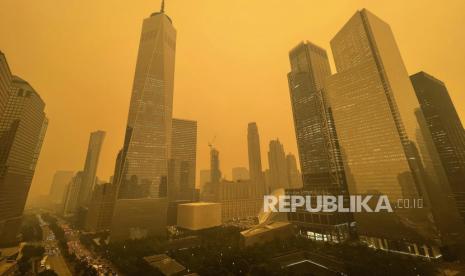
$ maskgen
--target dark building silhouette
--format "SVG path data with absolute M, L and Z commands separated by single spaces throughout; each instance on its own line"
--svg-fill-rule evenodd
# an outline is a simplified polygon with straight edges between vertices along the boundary
M 78 204 L 81 207 L 87 207 L 88 204 L 92 196 L 93 188 L 96 183 L 96 174 L 101 150 L 106 132 L 99 130 L 91 133 L 90 135 L 86 158 L 83 173 L 83 177 L 79 193 Z
M 116 197 L 116 190 L 114 185 L 110 183 L 103 184 L 97 184 L 93 190 L 92 198 L 91 198 L 85 220 L 84 229 L 88 231 L 97 232 L 109 230 L 111 225 L 111 221 L 113 214 L 113 210 Z
M 270 176 L 269 179 L 270 183 L 267 184 L 269 188 L 269 192 L 272 192 L 277 189 L 286 188 L 290 188 L 289 181 L 286 157 L 284 149 L 283 144 L 280 143 L 279 139 L 271 140 L 269 144 L 268 158 L 269 166 L 269 172 Z
M 251 180 L 262 180 L 263 176 L 261 157 L 260 142 L 259 134 L 257 125 L 254 121 L 248 124 L 247 134 L 248 148 L 249 172 Z
M 197 137 L 197 122 L 191 120 L 173 119 L 172 124 L 172 133 L 171 156 L 168 177 L 168 193 L 171 201 L 186 200 L 190 201 L 194 199 L 194 195 L 196 176 L 196 159 Z
M 213 183 L 219 183 L 221 179 L 222 175 L 220 168 L 220 165 L 219 152 L 216 148 L 212 147 L 211 146 L 210 155 L 210 175 L 211 173 L 210 182 Z
M 45 104 L 39 95 L 29 83 L 19 77 L 13 76 L 11 86 L 9 98 L 4 111 L 0 119 L 0 244 L 14 243 L 20 227 L 25 204 L 47 127 L 48 121 L 44 112 Z
M 463 126 L 445 85 L 442 81 L 424 72 L 419 72 L 409 77 L 412 83 L 418 99 L 429 130 L 433 139 L 434 144 L 446 173 L 449 183 L 460 213 L 465 222 L 465 133 Z
M 247 136 L 248 156 L 249 168 L 249 172 L 251 183 L 256 186 L 257 193 L 262 194 L 262 195 L 268 192 L 268 191 L 264 174 L 262 167 L 261 154 L 260 140 L 258 128 L 257 124 L 254 122 L 248 123 Z
M 61 209 L 62 207 L 64 194 L 65 194 L 67 187 L 74 175 L 74 171 L 56 171 L 53 178 L 49 193 L 50 200 L 56 205 L 57 209 Z

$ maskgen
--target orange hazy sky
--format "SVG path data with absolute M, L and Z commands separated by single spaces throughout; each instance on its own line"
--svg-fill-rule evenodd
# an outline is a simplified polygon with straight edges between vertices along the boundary
M 357 9 L 367 8 L 390 24 L 394 32 L 409 73 L 425 70 L 445 82 L 461 117 L 465 119 L 465 77 L 463 67 L 465 63 L 465 0 L 434 1 L 418 0 L 353 0 L 167 0 L 166 12 L 171 17 L 178 32 L 176 62 L 174 106 L 174 117 L 198 120 L 198 169 L 209 168 L 208 141 L 217 136 L 215 143 L 220 152 L 222 171 L 231 178 L 231 167 L 247 165 L 246 131 L 248 122 L 257 121 L 261 137 L 263 163 L 267 164 L 266 154 L 269 140 L 279 137 L 288 152 L 297 153 L 286 75 L 289 70 L 288 51 L 302 40 L 309 40 L 327 49 L 330 54 L 329 41 Z M 83 166 L 90 132 L 99 129 L 107 131 L 97 176 L 107 180 L 113 171 L 116 154 L 122 145 L 127 116 L 142 20 L 159 8 L 160 0 L 1 0 L 0 5 L 0 50 L 5 53 L 12 72 L 29 81 L 47 103 L 46 110 L 50 123 L 40 157 L 30 194 L 47 193 L 55 170 L 81 170 Z

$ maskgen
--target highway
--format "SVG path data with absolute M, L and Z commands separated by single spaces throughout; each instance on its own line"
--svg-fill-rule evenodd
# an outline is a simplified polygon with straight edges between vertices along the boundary
M 67 265 L 62 254 L 61 253 L 58 245 L 58 241 L 55 238 L 55 236 L 48 226 L 48 224 L 43 221 L 40 215 L 37 215 L 43 232 L 43 239 L 42 244 L 45 249 L 45 253 L 44 256 L 48 256 L 45 263 L 45 267 L 39 267 L 39 272 L 47 268 L 53 269 L 58 275 L 63 276 L 73 276 Z

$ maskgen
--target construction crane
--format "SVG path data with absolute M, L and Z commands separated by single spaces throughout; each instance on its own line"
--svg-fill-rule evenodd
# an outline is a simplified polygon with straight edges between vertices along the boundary
M 208 143 L 209 148 L 212 149 L 214 148 L 214 144 L 213 144 L 216 138 L 216 135 L 215 135 L 212 140 Z

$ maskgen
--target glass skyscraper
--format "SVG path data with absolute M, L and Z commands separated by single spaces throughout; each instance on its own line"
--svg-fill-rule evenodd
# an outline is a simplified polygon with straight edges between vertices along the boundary
M 12 75 L 12 81 L 10 95 L 3 114 L 0 119 L 0 244 L 12 243 L 15 242 L 21 223 L 23 211 L 43 141 L 48 124 L 48 120 L 44 112 L 45 104 L 39 95 L 29 83 L 18 77 Z
M 401 251 L 433 257 L 438 255 L 436 246 L 447 240 L 455 238 L 462 229 L 458 224 L 453 209 L 447 199 L 447 192 L 439 188 L 448 186 L 442 166 L 438 165 L 438 153 L 433 149 L 431 135 L 425 132 L 426 124 L 390 26 L 365 9 L 357 12 L 343 27 L 330 42 L 338 73 L 328 78 L 327 88 L 344 164 L 350 194 L 375 194 L 387 195 L 395 207 L 397 199 L 423 199 L 425 203 L 424 208 L 410 209 L 397 209 L 392 213 L 355 213 L 357 229 L 362 240 L 377 248 Z
M 126 134 L 123 148 L 118 158 L 115 180 L 118 186 L 118 197 L 116 201 L 111 234 L 114 239 L 136 238 L 148 235 L 164 235 L 166 222 L 168 162 L 170 158 L 171 141 L 174 74 L 175 62 L 176 32 L 171 19 L 165 14 L 162 4 L 162 11 L 154 13 L 143 22 L 129 111 Z
M 168 180 L 168 193 L 172 200 L 193 200 L 194 198 L 195 183 L 196 177 L 197 129 L 197 121 L 178 119 L 173 119 L 172 124 L 172 143 L 170 169 Z
M 431 133 L 435 146 L 439 154 L 441 162 L 446 172 L 447 177 L 449 181 L 453 195 L 460 213 L 465 222 L 465 131 L 445 85 L 442 81 L 424 72 L 418 72 L 410 77 L 422 110 L 425 117 L 428 128 Z
M 288 76 L 291 103 L 303 182 L 303 189 L 287 190 L 287 194 L 308 195 L 323 195 L 348 196 L 347 186 L 334 124 L 324 85 L 326 80 L 331 74 L 329 62 L 326 51 L 313 43 L 307 41 L 301 43 L 289 52 L 291 71 Z M 308 213 L 304 210 L 298 210 L 298 212 L 289 214 L 288 219 L 299 226 L 300 234 L 316 240 L 340 242 L 349 236 L 349 226 L 353 218 L 348 213 Z
M 81 207 L 87 207 L 90 201 L 92 196 L 93 190 L 96 180 L 96 174 L 101 150 L 105 136 L 105 131 L 100 131 L 91 132 L 88 146 L 86 158 L 79 195 L 78 205 Z

